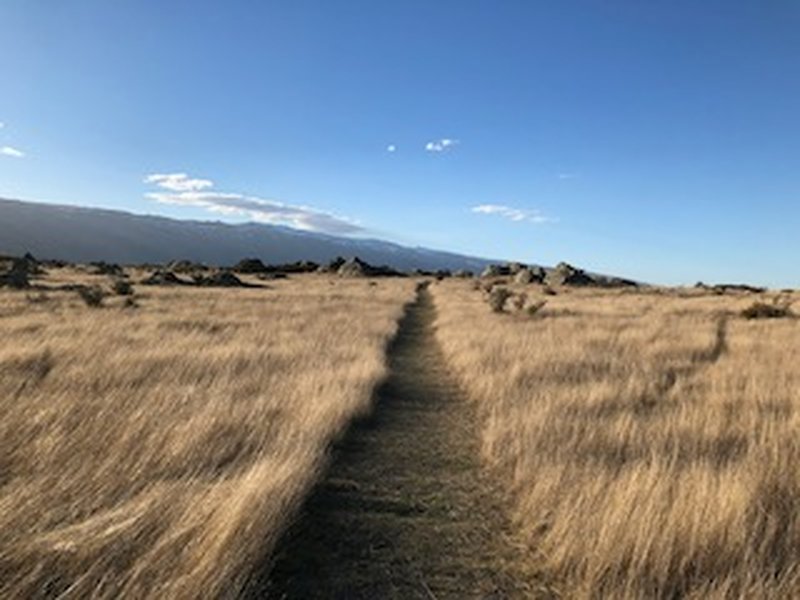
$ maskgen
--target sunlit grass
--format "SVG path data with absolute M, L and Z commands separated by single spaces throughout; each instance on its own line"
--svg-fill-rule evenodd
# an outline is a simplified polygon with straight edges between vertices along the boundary
M 0 494 L 0 596 L 129 597 L 194 598 L 236 594 L 271 547 L 323 466 L 327 445 L 357 413 L 367 410 L 374 386 L 385 374 L 385 345 L 394 332 L 404 304 L 414 296 L 410 281 L 335 281 L 311 276 L 272 284 L 269 289 L 203 289 L 136 286 L 138 308 L 123 308 L 123 297 L 107 297 L 102 308 L 88 308 L 74 292 L 0 292 Z M 80 274 L 56 272 L 50 283 L 88 279 Z M 107 277 L 87 278 L 107 286 Z
M 800 320 L 746 321 L 738 313 L 753 301 L 750 297 L 575 291 L 547 297 L 548 305 L 533 318 L 520 314 L 494 314 L 476 289 L 451 281 L 433 287 L 439 311 L 438 337 L 464 388 L 479 405 L 484 425 L 483 448 L 486 461 L 505 480 L 516 501 L 516 521 L 530 543 L 530 557 L 567 597 L 641 598 L 648 597 L 784 598 L 797 595 L 800 585 L 800 362 Z M 528 287 L 529 301 L 540 299 L 541 289 Z

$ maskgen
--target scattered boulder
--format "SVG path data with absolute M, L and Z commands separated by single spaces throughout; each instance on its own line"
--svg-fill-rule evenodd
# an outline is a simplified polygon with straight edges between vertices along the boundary
M 440 269 L 435 272 L 434 275 L 437 280 L 440 281 L 444 280 L 444 279 L 452 277 L 452 274 L 450 270 L 444 269 Z
M 204 272 L 209 270 L 209 267 L 201 263 L 183 259 L 184 260 L 178 260 L 170 261 L 167 265 L 167 269 L 176 273 L 189 273 Z
M 611 288 L 637 287 L 640 285 L 636 282 L 628 279 L 617 277 L 598 276 L 594 278 L 597 285 L 602 287 Z
M 283 273 L 287 274 L 302 273 L 309 273 L 323 270 L 317 262 L 303 260 L 290 263 L 272 265 L 263 263 L 260 259 L 254 258 L 247 258 L 240 261 L 233 267 L 233 271 L 244 274 L 275 273 Z
M 472 271 L 468 270 L 461 269 L 454 272 L 453 273 L 453 277 L 460 278 L 468 279 L 474 277 L 474 273 Z
M 194 276 L 194 283 L 199 286 L 206 287 L 252 287 L 252 285 L 245 283 L 232 272 L 228 270 L 220 270 L 208 276 L 198 275 Z
M 546 277 L 546 270 L 540 266 L 530 267 L 530 268 L 535 280 L 537 280 L 542 283 L 543 283 Z
M 744 284 L 721 284 L 709 285 L 699 280 L 694 286 L 695 289 L 702 290 L 718 295 L 722 295 L 728 293 L 745 293 L 760 294 L 766 292 L 766 288 L 753 286 Z
M 434 271 L 417 268 L 413 270 L 410 274 L 417 277 L 433 277 L 439 281 L 453 276 L 452 271 L 445 269 L 441 269 Z
M 273 280 L 284 279 L 288 278 L 287 273 L 277 272 L 267 272 L 265 273 L 259 273 L 256 277 L 260 280 L 268 280 L 266 281 Z
M 297 261 L 293 263 L 288 263 L 280 265 L 266 267 L 271 271 L 291 274 L 296 273 L 308 273 L 317 272 L 321 266 L 317 263 L 312 261 L 304 261 Z
M 532 267 L 530 268 L 523 268 L 516 273 L 514 277 L 514 281 L 519 284 L 543 283 L 545 276 L 544 270 L 539 267 Z
M 760 294 L 765 292 L 767 288 L 754 286 L 743 284 L 718 284 L 713 286 L 713 290 L 725 293 L 731 292 L 738 293 L 747 293 Z
M 592 285 L 596 283 L 595 279 L 583 270 L 575 267 L 565 262 L 561 262 L 546 275 L 545 282 L 549 285 L 587 286 Z
M 267 271 L 266 265 L 258 258 L 248 258 L 241 260 L 233 267 L 233 271 L 240 273 L 249 274 L 263 273 Z
M 533 276 L 532 272 L 528 269 L 523 269 L 514 274 L 514 282 L 518 284 L 528 284 L 533 283 Z
M 750 306 L 741 311 L 740 315 L 746 319 L 765 319 L 788 318 L 794 316 L 790 308 L 790 304 L 775 302 L 772 304 L 761 302 L 755 302 Z
M 148 277 L 141 281 L 141 284 L 146 285 L 186 285 L 190 283 L 177 277 L 173 272 L 159 269 L 155 271 Z
M 376 277 L 399 276 L 403 276 L 403 274 L 387 266 L 374 266 L 356 257 L 346 261 L 340 266 L 336 272 L 341 277 Z
M 337 270 L 337 274 L 341 277 L 364 277 L 368 276 L 370 267 L 367 263 L 360 260 L 360 259 L 356 257 L 343 263 Z
M 317 272 L 322 273 L 337 273 L 341 266 L 348 262 L 342 256 L 338 256 L 326 265 L 322 265 L 318 267 Z
M 511 275 L 515 275 L 528 267 L 522 263 L 516 262 L 511 262 L 507 264 L 508 274 Z
M 497 277 L 502 276 L 506 276 L 510 274 L 508 267 L 502 265 L 492 264 L 485 267 L 481 274 L 481 278 Z
M 256 287 L 244 282 L 232 272 L 229 270 L 221 270 L 206 274 L 199 272 L 191 273 L 192 281 L 188 281 L 180 278 L 174 273 L 163 269 L 159 269 L 154 272 L 148 277 L 140 282 L 145 285 L 193 285 L 201 287 Z

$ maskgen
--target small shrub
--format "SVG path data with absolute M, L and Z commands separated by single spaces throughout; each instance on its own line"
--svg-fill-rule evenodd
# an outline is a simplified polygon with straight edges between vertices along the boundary
M 6 286 L 13 289 L 26 289 L 30 287 L 30 283 L 29 279 L 30 271 L 29 265 L 25 260 L 13 259 L 10 270 L 4 274 L 0 274 L 0 287 Z
M 520 293 L 513 296 L 512 304 L 516 311 L 521 311 L 524 309 L 527 299 L 527 295 L 524 293 Z
M 135 298 L 131 297 L 127 297 L 124 302 L 123 304 L 123 308 L 130 309 L 140 308 L 139 307 L 139 305 Z
M 77 292 L 80 297 L 88 307 L 94 308 L 98 308 L 102 306 L 105 294 L 99 286 L 85 286 L 78 288 Z
M 784 318 L 789 317 L 793 315 L 788 304 L 780 304 L 778 303 L 770 304 L 762 302 L 755 302 L 740 312 L 741 316 L 747 319 L 761 319 Z
M 493 287 L 489 293 L 487 300 L 493 312 L 500 313 L 504 311 L 506 303 L 513 294 L 507 288 L 501 287 Z
M 37 294 L 26 294 L 26 299 L 28 303 L 33 304 L 40 304 L 47 303 L 50 299 L 48 295 L 44 292 L 39 291 Z
M 546 295 L 554 296 L 558 293 L 552 288 L 548 286 L 547 286 L 543 288 L 542 292 Z
M 130 282 L 123 279 L 118 279 L 113 282 L 112 287 L 113 292 L 118 295 L 123 296 L 131 296 L 133 293 L 133 287 Z
M 547 304 L 547 300 L 540 300 L 528 306 L 526 309 L 528 316 L 533 317 Z

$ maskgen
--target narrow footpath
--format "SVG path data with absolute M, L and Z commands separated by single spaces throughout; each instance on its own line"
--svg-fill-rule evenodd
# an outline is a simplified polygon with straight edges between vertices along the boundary
M 422 288 L 415 303 L 409 306 L 388 352 L 389 377 L 377 391 L 372 415 L 355 423 L 333 450 L 331 466 L 278 548 L 273 566 L 258 595 L 270 598 L 303 599 L 327 598 L 366 599 L 391 598 L 414 599 L 527 598 L 547 595 L 534 576 L 519 572 L 518 559 L 522 550 L 512 545 L 502 497 L 480 466 L 479 428 L 473 404 L 464 398 L 449 373 L 434 334 L 435 307 L 429 290 Z

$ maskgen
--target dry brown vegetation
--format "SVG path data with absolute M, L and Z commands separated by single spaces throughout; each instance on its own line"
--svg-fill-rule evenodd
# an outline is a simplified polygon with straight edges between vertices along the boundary
M 0 516 L 0 597 L 234 597 L 246 589 L 252 575 L 261 584 L 272 548 L 325 466 L 328 446 L 358 414 L 368 410 L 376 385 L 386 374 L 386 346 L 414 289 L 413 280 L 350 280 L 309 275 L 246 289 L 139 286 L 143 272 L 134 273 L 132 290 L 115 278 L 58 268 L 47 277 L 45 285 L 86 284 L 71 291 L 0 291 Z M 452 280 L 432 285 L 437 312 L 436 335 L 448 364 L 477 409 L 484 460 L 513 496 L 516 529 L 524 543 L 522 573 L 538 572 L 539 593 L 580 598 L 785 598 L 800 594 L 800 359 L 800 320 L 790 308 L 796 296 L 679 290 L 582 290 L 503 283 L 502 302 L 490 283 Z M 449 475 L 432 461 L 415 458 L 413 478 L 440 483 Z M 398 468 L 376 451 L 373 472 Z M 442 383 L 420 379 L 417 400 Z M 442 503 L 470 510 L 441 486 Z M 101 302 L 86 301 L 80 290 L 102 288 Z M 386 548 L 385 565 L 406 560 Z M 424 439 L 436 435 L 435 428 L 418 427 Z M 441 444 L 420 442 L 436 454 Z M 416 560 L 436 550 L 432 541 Z M 421 357 L 436 349 L 426 341 Z
M 73 292 L 0 292 L 0 500 L 0 597 L 58 596 L 66 598 L 159 597 L 182 598 L 233 596 L 241 590 L 251 569 L 265 556 L 323 465 L 326 447 L 354 415 L 367 409 L 374 386 L 385 375 L 384 349 L 414 288 L 411 281 L 334 281 L 313 277 L 270 283 L 270 289 L 136 288 L 136 300 L 109 295 L 99 308 L 90 308 Z M 77 278 L 111 287 L 109 278 L 57 273 L 52 282 L 72 282 Z
M 514 492 L 517 522 L 530 546 L 530 556 L 563 597 L 658 598 L 787 598 L 800 592 L 800 319 L 747 320 L 739 315 L 752 301 L 753 296 L 585 291 L 560 291 L 532 318 L 526 312 L 495 314 L 484 301 L 481 291 L 459 282 L 446 282 L 433 287 L 439 313 L 437 335 L 453 370 L 482 413 L 484 457 Z M 529 303 L 543 300 L 543 288 L 528 286 Z

